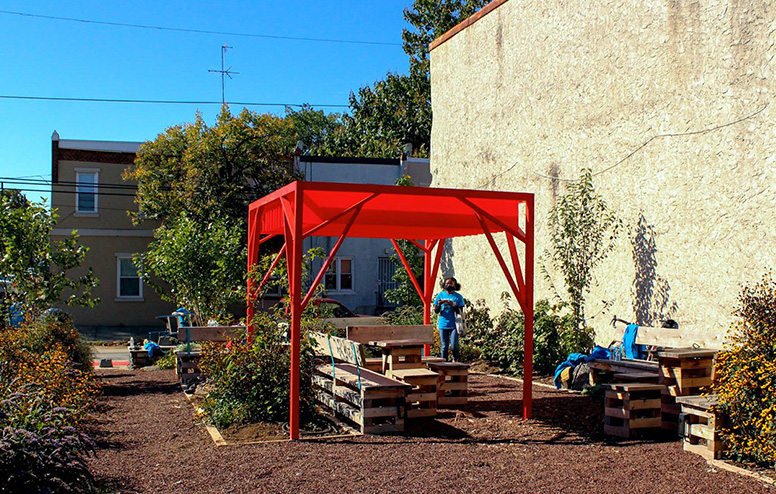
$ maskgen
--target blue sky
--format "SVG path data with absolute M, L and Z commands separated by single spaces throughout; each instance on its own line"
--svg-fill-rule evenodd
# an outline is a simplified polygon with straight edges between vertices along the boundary
M 401 48 L 401 31 L 406 25 L 402 11 L 411 1 L 298 0 L 209 2 L 199 1 L 49 1 L 0 0 L 0 11 L 128 24 L 273 36 L 394 43 L 386 45 L 302 41 L 134 28 L 0 13 L 0 96 L 28 96 L 123 99 L 221 101 L 221 77 L 207 70 L 220 68 L 220 47 L 226 42 L 234 48 L 226 53 L 226 65 L 240 73 L 226 83 L 226 101 L 346 105 L 349 93 L 384 77 L 387 71 L 406 73 L 409 63 Z M 56 129 L 62 139 L 139 141 L 153 139 L 165 127 L 192 120 L 198 108 L 212 124 L 219 105 L 173 105 L 11 100 L 0 98 L 0 177 L 50 178 L 50 137 Z M 255 107 L 251 110 L 284 114 L 283 107 Z M 42 194 L 30 192 L 27 196 L 37 200 Z M 341 112 L 345 108 L 323 108 Z

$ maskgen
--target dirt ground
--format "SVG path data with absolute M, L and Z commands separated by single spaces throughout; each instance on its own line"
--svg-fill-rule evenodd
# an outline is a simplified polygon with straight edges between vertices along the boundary
M 682 451 L 680 441 L 614 441 L 602 435 L 602 406 L 597 400 L 540 387 L 534 389 L 534 420 L 521 421 L 521 383 L 503 378 L 478 375 L 470 376 L 470 405 L 462 412 L 444 412 L 437 419 L 412 423 L 405 434 L 216 447 L 203 426 L 194 423 L 192 406 L 180 391 L 173 371 L 99 369 L 104 385 L 104 397 L 90 432 L 98 443 L 97 456 L 89 463 L 105 492 L 119 493 L 315 493 L 319 492 L 356 493 L 579 493 L 604 492 L 631 493 L 713 493 L 738 494 L 776 492 L 774 487 L 757 480 L 710 467 L 701 457 Z

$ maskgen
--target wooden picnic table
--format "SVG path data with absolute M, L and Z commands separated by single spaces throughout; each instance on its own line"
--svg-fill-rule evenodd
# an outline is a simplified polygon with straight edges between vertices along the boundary
M 422 360 L 422 353 L 425 342 L 423 340 L 411 339 L 400 339 L 398 340 L 378 340 L 370 341 L 369 344 L 380 348 L 382 355 L 382 373 L 391 377 L 394 370 L 409 369 L 415 369 L 424 367 Z M 402 356 L 404 360 L 400 360 Z

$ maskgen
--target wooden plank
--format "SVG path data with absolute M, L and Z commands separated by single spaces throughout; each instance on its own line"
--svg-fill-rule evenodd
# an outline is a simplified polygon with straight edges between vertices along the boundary
M 704 349 L 719 349 L 723 348 L 724 336 L 709 330 L 705 327 L 701 326 L 689 326 L 683 325 L 677 329 L 640 326 L 635 341 L 636 343 L 642 345 L 678 348 L 691 348 L 696 345 Z M 624 332 L 626 324 L 617 320 L 614 327 L 619 331 Z
M 645 399 L 629 400 L 627 403 L 627 407 L 631 410 L 654 409 L 661 409 L 661 401 L 659 397 L 654 399 Z
M 468 390 L 468 383 L 465 382 L 461 383 L 462 382 L 445 381 L 440 387 L 446 391 L 464 391 Z
M 333 356 L 334 360 L 342 361 L 357 365 L 361 367 L 365 367 L 365 350 L 362 344 L 347 339 L 316 332 L 309 332 L 310 336 L 314 343 L 313 344 L 315 354 L 331 358 Z
M 396 370 L 393 374 L 402 379 L 411 378 L 438 378 L 439 374 L 428 369 L 424 368 L 413 368 L 415 369 Z
M 663 385 L 644 383 L 615 383 L 613 384 L 609 384 L 610 389 L 617 391 L 622 391 L 631 393 L 637 391 L 660 391 L 663 389 Z
M 365 408 L 362 413 L 364 418 L 375 418 L 396 417 L 398 412 L 398 406 L 385 406 L 383 407 L 377 407 Z
M 416 418 L 435 417 L 437 413 L 436 408 L 417 408 L 413 409 L 410 409 L 406 411 L 407 418 Z
M 361 426 L 363 426 L 363 418 L 361 412 L 346 403 L 337 401 L 330 395 L 323 391 L 320 391 L 315 394 L 318 401 L 325 405 L 336 413 Z
M 591 367 L 598 370 L 627 373 L 627 372 L 636 370 L 641 371 L 657 371 L 659 363 L 655 362 L 642 361 L 629 359 L 616 361 L 605 359 L 593 359 L 588 363 Z
M 360 371 L 362 388 L 398 388 L 403 389 L 411 387 L 407 383 L 392 379 L 361 367 Z M 359 381 L 356 365 L 341 363 L 335 365 L 335 372 L 337 379 L 345 382 L 357 390 Z M 323 364 L 316 368 L 316 371 L 328 377 L 332 377 L 332 366 L 329 364 Z
M 713 405 L 717 404 L 718 400 L 717 395 L 709 395 L 705 396 L 695 395 L 693 396 L 688 396 L 678 397 L 676 400 L 677 403 L 704 410 L 708 410 Z
M 432 325 L 395 325 L 365 326 L 348 326 L 346 329 L 346 335 L 348 339 L 363 343 L 379 340 L 393 340 L 406 339 L 421 340 L 425 344 L 432 344 L 435 330 Z
M 437 397 L 437 392 L 427 392 L 423 393 L 409 392 L 406 397 L 407 402 L 413 403 L 414 402 L 429 402 L 436 401 Z
M 649 417 L 645 418 L 630 419 L 628 422 L 628 426 L 630 429 L 649 428 L 660 428 L 662 423 L 661 417 Z
M 180 339 L 185 340 L 188 333 L 188 341 L 202 341 L 225 342 L 229 339 L 237 339 L 242 336 L 245 330 L 245 326 L 192 326 L 187 329 L 181 328 Z

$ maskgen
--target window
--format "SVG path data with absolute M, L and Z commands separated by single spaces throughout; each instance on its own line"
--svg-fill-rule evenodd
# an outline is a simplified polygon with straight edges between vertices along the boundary
M 76 180 L 77 184 L 76 191 L 76 213 L 97 213 L 97 191 L 99 171 L 83 170 L 76 172 Z
M 125 257 L 118 257 L 117 261 L 118 265 L 117 297 L 121 299 L 137 299 L 142 298 L 142 281 L 139 276 L 137 269 L 131 256 Z
M 344 291 L 353 292 L 353 258 L 342 258 L 338 257 L 334 259 L 325 275 L 325 288 L 329 291 Z

